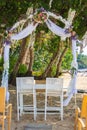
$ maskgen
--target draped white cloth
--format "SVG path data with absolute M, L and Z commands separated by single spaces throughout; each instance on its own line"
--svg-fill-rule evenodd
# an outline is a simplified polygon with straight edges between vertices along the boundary
M 46 22 L 47 25 L 50 30 L 55 34 L 59 36 L 67 38 L 65 37 L 71 37 L 71 34 L 69 33 L 65 33 L 65 29 L 62 28 L 53 23 L 52 21 L 48 19 Z M 66 100 L 64 100 L 63 105 L 66 106 L 67 106 L 71 99 L 74 93 L 75 94 L 77 92 L 76 87 L 76 85 L 77 73 L 74 73 L 72 81 L 71 80 L 70 93 L 68 94 L 68 98 L 67 96 Z M 73 58 L 72 65 L 71 66 L 77 69 L 78 67 L 77 61 L 76 50 L 76 41 L 78 40 L 72 39 L 72 52 Z
M 77 59 L 76 52 L 77 47 L 76 46 L 76 40 L 72 40 L 72 53 L 74 62 L 77 63 Z
M 38 24 L 37 22 L 34 26 L 33 23 L 30 24 L 24 29 L 20 32 L 19 33 L 12 36 L 11 35 L 11 40 L 18 40 L 22 39 L 26 37 L 34 31 L 38 25 Z M 52 21 L 48 19 L 46 22 L 48 28 L 54 33 L 59 36 L 66 38 L 66 37 L 70 37 L 72 35 L 69 33 L 65 33 L 65 29 L 62 28 L 53 23 Z
M 4 63 L 9 62 L 9 53 L 10 45 L 6 45 L 5 43 L 4 50 Z M 8 66 L 9 68 L 9 65 Z
M 46 22 L 47 27 L 55 34 L 59 36 L 63 37 L 67 38 L 65 37 L 70 37 L 72 35 L 69 33 L 65 33 L 65 29 L 62 28 L 55 24 L 50 20 L 48 19 Z
M 35 25 L 32 23 L 30 24 L 24 29 L 22 31 L 15 35 L 11 36 L 11 40 L 18 40 L 22 39 L 26 37 L 34 31 L 38 25 L 38 23 L 35 24 Z
M 10 45 L 5 44 L 4 49 L 4 71 L 3 72 L 1 85 L 2 87 L 6 87 L 6 100 L 8 103 L 9 98 L 8 85 L 8 76 L 9 62 L 9 55 Z
M 76 52 L 77 48 L 77 45 L 76 47 L 77 41 L 78 40 L 72 40 L 72 50 L 73 60 L 71 66 L 72 68 L 73 66 L 76 70 L 73 75 L 74 77 L 73 89 L 73 93 L 76 93 L 77 91 L 76 87 L 77 73 L 78 67 L 77 58 L 77 54 L 76 56 L 77 50 Z
M 64 98 L 63 105 L 63 106 L 67 106 L 68 105 L 70 101 L 73 96 L 73 94 L 77 93 L 76 86 L 77 75 L 78 74 L 74 73 L 73 77 L 72 77 L 68 87 L 67 90 L 66 94 L 67 98 L 65 100 Z
M 77 72 L 78 71 L 76 71 L 75 71 L 72 78 L 70 83 L 68 87 L 69 91 L 68 89 L 69 92 L 67 98 L 64 100 L 63 105 L 66 106 L 67 106 L 71 99 L 74 93 L 75 95 L 77 93 L 76 84 L 77 76 Z M 72 50 L 73 60 L 71 66 L 72 67 L 76 68 L 76 70 L 78 69 L 77 59 L 76 52 L 76 40 L 72 40 Z

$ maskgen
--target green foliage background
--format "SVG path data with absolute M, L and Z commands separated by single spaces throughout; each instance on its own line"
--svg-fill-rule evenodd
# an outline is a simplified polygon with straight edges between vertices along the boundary
M 76 14 L 75 18 L 73 22 L 73 27 L 76 32 L 77 32 L 79 39 L 81 39 L 87 29 L 87 0 L 53 0 L 51 9 L 49 6 L 49 4 L 50 0 L 0 0 L 0 33 L 4 32 L 6 29 L 10 27 L 11 28 L 13 24 L 19 20 L 19 18 L 23 18 L 26 17 L 25 14 L 27 10 L 27 8 L 32 6 L 34 9 L 35 10 L 37 8 L 43 7 L 48 11 L 54 12 L 54 13 L 58 15 L 59 14 L 65 18 L 67 18 L 68 12 L 70 8 L 71 8 L 76 10 Z M 41 39 L 37 39 L 34 46 L 35 48 L 35 58 L 33 66 L 33 70 L 36 71 L 43 71 L 49 62 L 49 60 L 52 55 L 56 50 L 58 46 L 59 41 L 59 37 L 57 37 L 51 34 L 50 33 L 45 25 L 45 23 L 43 26 L 39 26 L 39 28 L 35 31 L 38 33 L 42 30 L 44 30 L 45 34 L 43 35 L 46 37 L 41 37 Z M 72 57 L 70 49 L 69 48 L 63 60 L 62 65 L 62 69 L 70 69 L 71 65 Z M 10 57 L 10 72 L 11 72 L 15 62 L 17 61 L 18 55 L 18 50 L 16 47 L 16 50 L 12 50 Z M 79 55 L 78 58 L 79 68 L 84 67 L 82 68 L 87 67 L 87 56 Z M 24 73 L 21 70 L 24 70 L 24 72 L 26 71 L 26 67 L 21 65 L 20 69 L 20 73 Z M 2 65 L 3 61 L 4 60 L 0 61 L 0 72 L 3 68 Z M 64 26 L 63 24 L 58 21 L 55 20 L 55 22 L 59 25 Z M 53 68 L 53 73 L 55 73 L 55 65 L 51 68 Z M 4 27 L 1 26 L 5 25 L 4 26 Z M 48 38 L 49 36 L 51 38 Z M 83 66 L 82 64 L 83 62 Z M 48 34 L 48 37 L 47 36 Z

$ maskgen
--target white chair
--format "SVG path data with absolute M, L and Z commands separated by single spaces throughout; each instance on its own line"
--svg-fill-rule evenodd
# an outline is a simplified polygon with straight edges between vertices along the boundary
M 21 116 L 23 114 L 34 114 L 34 120 L 36 120 L 36 93 L 34 87 L 34 77 L 17 77 L 16 79 L 16 83 L 17 89 L 16 87 L 17 91 L 17 118 L 19 121 L 19 116 Z M 32 98 L 32 100 L 29 99 Z M 26 100 L 28 101 L 25 101 Z
M 59 112 L 61 116 L 61 120 L 63 120 L 63 79 L 61 78 L 46 78 L 46 86 L 45 101 L 45 121 L 46 119 L 47 114 L 57 114 L 58 113 L 59 115 Z M 50 103 L 49 100 L 50 98 L 54 97 L 56 98 L 54 100 L 53 98 L 53 103 Z

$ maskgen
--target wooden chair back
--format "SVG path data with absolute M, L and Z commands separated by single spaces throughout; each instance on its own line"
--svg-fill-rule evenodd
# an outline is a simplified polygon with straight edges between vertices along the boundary
M 75 113 L 76 114 L 75 117 L 75 123 L 74 130 L 84 130 L 82 129 L 87 130 L 87 94 L 84 94 L 83 97 L 82 102 L 81 109 L 78 107 L 76 108 Z
M 0 124 L 2 129 L 0 130 L 5 130 L 5 125 L 6 121 L 4 120 L 7 120 L 8 126 L 8 130 L 12 129 L 11 128 L 11 118 L 12 108 L 12 104 L 8 104 L 7 107 L 5 101 L 6 103 L 6 88 L 4 87 L 0 87 Z
M 80 117 L 83 118 L 87 118 L 87 94 L 84 94 L 83 96 L 81 109 L 81 113 Z
M 0 87 L 0 113 L 6 112 L 5 111 L 5 101 L 6 95 L 6 91 L 5 87 Z

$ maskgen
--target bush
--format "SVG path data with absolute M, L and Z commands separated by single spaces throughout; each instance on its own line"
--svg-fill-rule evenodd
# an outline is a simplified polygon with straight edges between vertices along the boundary
M 19 67 L 19 69 L 18 73 L 21 74 L 25 74 L 27 71 L 27 66 L 23 64 L 22 63 Z

